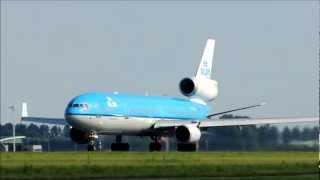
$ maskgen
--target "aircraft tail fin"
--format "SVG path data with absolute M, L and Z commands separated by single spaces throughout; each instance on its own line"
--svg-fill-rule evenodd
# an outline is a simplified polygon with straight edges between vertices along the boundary
M 197 71 L 196 76 L 197 77 L 201 77 L 199 76 L 205 77 L 209 79 L 211 79 L 212 67 L 214 53 L 215 45 L 215 40 L 213 39 L 208 39 L 206 43 L 205 49 L 204 49 L 200 64 Z

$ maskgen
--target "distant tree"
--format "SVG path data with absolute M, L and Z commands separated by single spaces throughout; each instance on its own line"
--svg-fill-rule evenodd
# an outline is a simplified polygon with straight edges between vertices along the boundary
M 236 150 L 241 149 L 241 150 L 244 149 L 244 142 L 242 137 L 241 136 L 241 128 L 238 126 L 234 126 L 236 127 L 230 127 L 230 134 L 232 138 L 233 136 L 233 138 L 231 142 L 232 142 L 232 149 Z
M 272 147 L 277 144 L 278 144 L 279 140 L 279 136 L 280 136 L 278 129 L 275 127 L 270 127 L 268 133 L 268 141 L 267 141 L 270 146 Z
M 298 127 L 294 127 L 292 131 L 292 135 L 291 133 L 292 137 L 292 139 L 295 140 L 301 140 L 301 133 L 299 128 Z
M 292 139 L 292 137 L 290 129 L 287 127 L 286 126 L 282 133 L 282 136 L 283 144 L 288 145 Z
M 305 127 L 305 129 L 304 127 L 301 133 L 301 140 L 311 140 L 312 138 L 312 130 L 309 128 Z
M 221 116 L 220 115 L 219 119 L 232 119 L 247 118 L 251 118 L 248 116 L 235 115 L 231 114 L 225 114 Z
M 206 142 L 208 142 L 209 149 L 212 150 L 238 150 L 247 149 L 247 139 L 245 138 L 250 138 L 248 137 L 254 133 L 248 135 L 248 136 L 244 137 L 241 128 L 238 126 L 234 126 L 232 127 L 217 127 L 208 129 L 208 133 L 207 135 Z M 250 118 L 247 116 L 235 116 L 231 114 L 225 114 L 221 116 L 220 115 L 219 119 L 226 119 L 245 118 Z
M 62 135 L 65 137 L 69 137 L 70 135 L 69 136 L 70 132 L 70 126 L 66 125 L 66 127 L 65 125 L 62 131 Z
M 40 128 L 40 133 L 42 138 L 48 138 L 49 134 L 49 127 L 46 125 L 41 125 Z
M 251 118 L 249 116 L 245 116 L 237 115 L 233 117 L 236 119 L 243 118 Z
M 11 123 L 7 123 L 1 126 L 0 136 L 3 137 L 12 136 L 12 124 Z
M 319 127 L 316 127 L 312 128 L 312 134 L 311 132 L 310 140 L 317 140 L 319 137 Z
M 59 136 L 61 133 L 61 129 L 57 126 L 53 126 L 50 131 L 50 136 L 53 137 Z
M 27 127 L 26 136 L 31 137 L 39 138 L 41 135 L 39 127 L 34 124 L 31 124 Z
M 258 140 L 258 132 L 256 126 L 244 126 L 241 131 L 242 137 L 244 144 L 244 148 L 242 149 L 250 150 L 254 150 L 258 149 L 259 145 Z
M 219 119 L 231 119 L 235 117 L 231 114 L 225 114 L 221 116 L 220 115 Z
M 260 146 L 263 147 L 269 146 L 269 132 L 268 134 L 269 129 L 269 125 L 265 125 L 258 128 L 258 137 Z
M 27 126 L 24 124 L 17 124 L 15 128 L 16 131 L 16 135 L 19 136 L 25 136 L 27 131 Z
M 243 142 L 241 136 L 241 132 L 239 128 L 237 127 L 217 127 L 213 128 L 210 128 L 208 131 L 208 136 L 209 148 L 213 150 L 238 150 L 242 148 L 242 144 Z

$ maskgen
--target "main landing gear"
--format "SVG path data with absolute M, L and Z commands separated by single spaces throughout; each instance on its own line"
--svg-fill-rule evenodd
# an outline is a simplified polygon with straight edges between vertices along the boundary
M 122 143 L 122 137 L 121 135 L 117 135 L 116 138 L 116 142 L 111 144 L 111 151 L 129 151 L 130 148 L 128 143 Z
M 162 147 L 160 141 L 161 137 L 157 136 L 152 136 L 151 139 L 155 142 L 151 142 L 149 145 L 149 151 L 161 151 Z
M 87 150 L 90 151 L 95 151 L 96 149 L 96 139 L 98 138 L 97 134 L 93 131 L 90 131 L 89 134 L 88 139 L 88 143 Z

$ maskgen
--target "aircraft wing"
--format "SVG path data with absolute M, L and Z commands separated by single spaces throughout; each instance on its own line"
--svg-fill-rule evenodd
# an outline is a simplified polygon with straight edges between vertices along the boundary
M 208 119 L 200 121 L 194 121 L 174 120 L 158 121 L 154 126 L 154 128 L 167 128 L 181 126 L 181 125 L 194 124 L 198 126 L 200 128 L 219 127 L 228 126 L 239 126 L 254 125 L 273 124 L 294 123 L 320 122 L 319 121 L 319 117 L 309 117 L 305 118 L 263 118 L 253 119 L 249 118 L 237 119 Z
M 263 102 L 263 103 L 253 105 L 234 109 L 226 111 L 208 115 L 207 119 L 195 121 L 189 120 L 191 121 L 179 120 L 160 120 L 156 123 L 154 124 L 154 128 L 171 128 L 183 125 L 192 124 L 194 124 L 200 128 L 216 127 L 229 126 L 236 126 L 255 125 L 272 124 L 293 123 L 315 122 L 319 122 L 319 118 L 317 117 L 292 118 L 263 118 L 257 119 L 245 118 L 223 119 L 210 119 L 213 117 L 219 115 L 241 110 L 253 108 L 261 106 L 267 104 Z
M 319 122 L 319 118 L 317 117 L 313 117 L 309 118 L 270 118 L 252 119 L 248 118 L 242 119 L 226 119 L 208 120 L 204 120 L 199 122 L 199 127 L 212 127 L 231 126 L 238 126 L 253 125 L 272 124 L 292 123 L 314 122 Z
M 21 120 L 23 122 L 40 123 L 46 124 L 59 125 L 68 125 L 66 121 L 64 120 L 66 119 L 60 118 L 56 118 L 40 117 L 22 117 Z

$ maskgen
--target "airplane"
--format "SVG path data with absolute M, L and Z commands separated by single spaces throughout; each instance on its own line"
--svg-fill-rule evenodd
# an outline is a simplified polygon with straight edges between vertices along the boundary
M 208 114 L 210 109 L 207 103 L 212 101 L 218 96 L 218 82 L 211 78 L 215 43 L 215 39 L 208 39 L 197 71 L 195 76 L 183 78 L 179 84 L 180 92 L 188 98 L 182 98 L 163 96 L 141 96 L 118 93 L 95 92 L 82 94 L 73 98 L 68 104 L 65 110 L 65 118 L 32 117 L 28 116 L 27 107 L 27 102 L 22 102 L 22 121 L 70 126 L 70 136 L 73 141 L 80 144 L 87 144 L 87 151 L 96 151 L 96 141 L 99 135 L 115 135 L 115 142 L 111 144 L 111 151 L 128 151 L 130 148 L 129 144 L 122 141 L 122 136 L 148 136 L 153 140 L 149 145 L 149 151 L 161 151 L 162 147 L 161 142 L 161 137 L 175 137 L 177 141 L 177 151 L 196 151 L 196 145 L 204 131 L 208 128 L 226 126 L 239 126 L 265 124 L 312 122 L 318 121 L 318 118 L 313 117 L 309 118 L 280 118 L 258 119 L 211 119 L 215 116 L 236 111 L 262 106 L 263 103 L 212 114 Z

